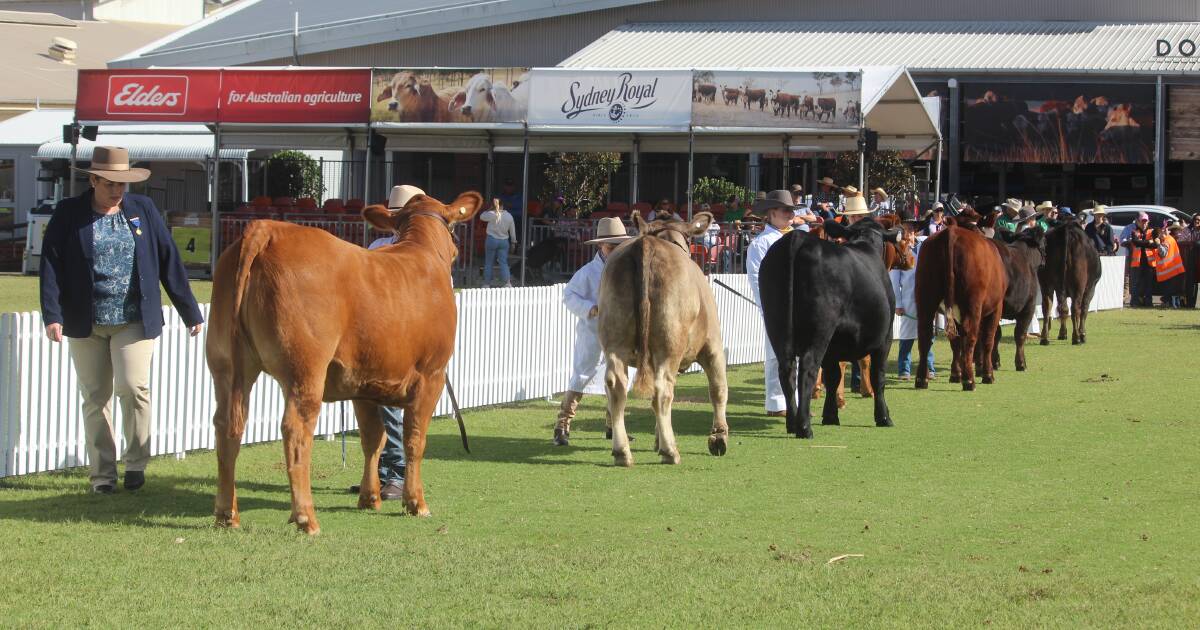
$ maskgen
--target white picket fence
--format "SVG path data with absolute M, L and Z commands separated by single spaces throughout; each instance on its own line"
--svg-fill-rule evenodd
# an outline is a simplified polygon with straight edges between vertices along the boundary
M 569 380 L 575 319 L 562 305 L 563 285 L 548 287 L 461 290 L 456 296 L 459 324 L 454 355 L 450 363 L 450 378 L 463 409 L 545 397 L 563 390 Z M 57 344 L 47 341 L 39 312 L 0 314 L 0 478 L 79 466 L 87 464 L 77 383 L 65 343 Z M 165 324 L 152 365 L 152 454 L 183 454 L 192 449 L 212 449 L 215 443 L 211 420 L 215 405 L 212 381 L 204 358 L 204 337 L 190 338 L 177 313 L 164 307 Z M 763 357 L 763 330 L 757 309 L 737 295 L 714 285 L 727 361 L 731 365 L 759 362 Z M 284 400 L 276 382 L 264 374 L 252 391 L 244 444 L 279 440 Z M 1104 258 L 1105 272 L 1092 305 L 1093 310 L 1121 308 L 1123 297 L 1123 258 Z M 349 403 L 324 403 L 316 427 L 317 435 L 332 435 L 357 426 Z M 712 275 L 744 295 L 751 295 L 745 274 Z M 124 450 L 119 405 L 114 404 L 115 433 L 119 449 Z M 444 394 L 435 413 L 444 416 L 451 411 L 448 397 Z

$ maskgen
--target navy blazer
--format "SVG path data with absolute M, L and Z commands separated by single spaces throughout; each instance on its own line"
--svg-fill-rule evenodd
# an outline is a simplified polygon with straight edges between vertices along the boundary
M 66 337 L 85 338 L 91 335 L 94 319 L 93 224 L 99 218 L 92 208 L 93 190 L 89 188 L 83 195 L 62 200 L 57 206 L 45 230 L 40 267 L 41 307 L 44 324 L 61 323 Z M 186 270 L 164 221 L 150 198 L 126 193 L 120 207 L 135 241 L 135 261 L 130 290 L 139 302 L 145 339 L 157 338 L 161 333 L 163 322 L 161 306 L 160 282 L 188 327 L 204 322 L 199 307 L 190 289 Z

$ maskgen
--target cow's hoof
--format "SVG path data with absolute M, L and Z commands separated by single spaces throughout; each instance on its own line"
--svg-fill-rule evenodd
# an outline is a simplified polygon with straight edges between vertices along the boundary
M 724 456 L 727 451 L 727 438 L 723 435 L 710 435 L 708 442 L 709 453 L 715 456 Z
M 840 426 L 840 419 L 837 417 L 822 417 L 822 425 L 831 426 Z
M 632 467 L 634 463 L 631 453 L 627 451 L 623 452 L 613 452 L 614 461 L 614 465 L 627 468 Z
M 302 514 L 294 514 L 289 518 L 289 522 L 294 523 L 299 531 L 309 535 L 314 536 L 320 533 L 320 528 L 316 519 L 310 515 Z
M 873 398 L 874 394 L 873 391 L 864 391 L 859 394 L 863 398 Z
M 816 400 L 821 398 L 823 394 L 823 389 L 816 389 L 812 392 L 811 399 Z
M 837 405 L 838 409 L 843 409 L 846 405 L 846 401 L 844 397 L 840 396 L 837 399 Z
M 814 435 L 810 427 L 810 429 L 797 431 L 794 435 L 799 439 L 812 439 Z
M 975 382 L 964 381 L 962 384 L 962 391 L 974 391 L 975 387 Z
M 982 384 L 994 384 L 995 381 L 994 376 L 986 375 L 981 378 Z
M 359 495 L 358 506 L 359 509 L 367 509 L 376 510 L 380 509 L 382 501 L 380 495 L 377 493 Z
M 1081 341 L 1077 339 L 1073 339 L 1072 341 L 1072 345 L 1079 345 L 1082 343 Z
M 952 374 L 949 378 L 949 382 L 952 383 L 960 383 L 962 378 L 958 375 Z
M 240 516 L 236 511 L 230 510 L 217 510 L 215 513 L 215 526 L 221 528 L 240 528 Z
M 660 461 L 662 464 L 677 465 L 680 463 L 681 459 L 679 454 L 677 452 L 673 453 L 660 453 Z
M 432 516 L 431 512 L 423 500 L 406 500 L 405 503 L 406 511 L 409 515 L 423 518 L 427 518 Z
M 1067 336 L 1065 332 L 1060 332 L 1057 338 L 1059 340 L 1066 340 Z
M 928 389 L 929 385 L 928 380 L 921 380 L 919 379 L 915 381 L 914 386 L 915 389 Z
M 877 419 L 876 422 L 876 426 L 881 428 L 890 427 L 894 426 L 890 416 L 889 417 L 885 417 L 881 420 Z
M 1041 338 L 1039 342 L 1039 344 L 1043 346 L 1047 346 L 1051 344 L 1048 338 Z
M 1023 363 L 1019 365 L 1015 366 L 1015 370 L 1019 372 L 1023 372 L 1026 371 L 1026 367 Z

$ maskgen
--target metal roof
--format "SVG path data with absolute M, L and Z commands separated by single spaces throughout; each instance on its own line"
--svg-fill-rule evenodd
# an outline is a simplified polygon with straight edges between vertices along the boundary
M 689 22 L 629 24 L 615 29 L 559 64 L 571 67 L 707 67 L 738 68 L 883 65 L 903 65 L 912 72 L 967 73 L 1020 73 L 1179 74 L 1200 71 L 1200 50 L 1192 57 L 1182 57 L 1176 48 L 1170 56 L 1156 57 L 1156 40 L 1163 39 L 1175 45 L 1186 38 L 1200 43 L 1200 22 L 1109 23 L 1073 21 L 949 22 L 846 21 L 842 22 Z
M 210 17 L 110 62 L 110 67 L 240 65 L 292 57 L 294 51 L 301 55 L 399 40 L 645 3 L 658 0 L 406 0 L 356 0 L 352 2 L 332 2 L 328 0 L 245 0 Z M 293 43 L 293 32 L 297 18 L 299 22 L 298 36 Z
M 118 146 L 128 149 L 132 161 L 184 162 L 203 161 L 212 155 L 214 139 L 203 125 L 180 125 L 168 131 L 150 126 L 143 128 L 128 126 L 102 127 L 95 143 L 82 138 L 78 146 L 77 159 L 84 161 L 90 160 L 93 147 L 97 145 Z M 34 158 L 41 160 L 71 157 L 71 145 L 60 140 L 41 143 Z M 247 157 L 249 150 L 221 148 L 222 159 L 239 159 Z
M 44 109 L 30 111 L 0 122 L 0 146 L 37 146 L 56 138 L 62 138 L 62 125 L 71 123 L 74 115 L 73 110 L 59 109 Z

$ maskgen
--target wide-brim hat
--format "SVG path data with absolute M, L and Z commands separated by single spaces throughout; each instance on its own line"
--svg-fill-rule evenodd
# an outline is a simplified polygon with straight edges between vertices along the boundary
M 845 211 L 838 213 L 844 216 L 853 216 L 871 214 L 864 198 L 860 196 L 853 197 L 848 197 L 845 202 Z
M 878 187 L 871 190 L 872 194 L 879 194 L 882 198 L 886 200 L 889 196 L 887 192 L 880 187 Z
M 1019 211 L 1019 219 L 1023 221 L 1033 217 L 1038 214 L 1033 207 L 1029 206 L 1023 206 Z
M 793 192 L 803 192 L 803 187 L 799 184 L 794 184 L 790 186 L 790 190 Z
M 1107 206 L 1100 204 L 1096 204 L 1092 209 L 1092 214 L 1095 216 L 1106 216 L 1107 212 L 1106 213 Z
M 150 177 L 151 173 L 147 168 L 130 168 L 128 152 L 125 148 L 105 146 L 95 146 L 92 153 L 91 166 L 87 168 L 75 168 L 74 170 L 97 176 L 113 182 L 126 183 L 133 183 L 145 181 Z
M 833 187 L 837 187 L 833 179 L 829 177 L 822 177 L 818 182 L 818 184 L 825 185 Z
M 1056 206 L 1050 201 L 1043 201 L 1037 205 L 1035 209 L 1039 214 L 1043 214 L 1047 213 L 1051 210 L 1056 209 Z
M 595 237 L 584 244 L 598 244 L 619 243 L 634 238 L 627 233 L 624 223 L 619 218 L 613 217 L 606 217 L 601 219 L 597 223 Z
M 842 187 L 842 191 L 849 197 L 862 195 L 856 187 L 852 186 L 848 186 Z
M 773 208 L 782 208 L 794 211 L 797 206 L 793 203 L 790 192 L 785 190 L 775 190 L 766 194 L 765 198 L 756 200 L 752 206 L 751 211 L 757 214 L 764 213 Z
M 422 189 L 409 185 L 399 185 L 393 187 L 389 195 L 387 207 L 390 209 L 400 209 L 405 207 L 409 200 L 418 195 L 424 195 L 425 193 Z
M 1016 199 L 1009 198 L 1001 205 L 1002 209 L 1006 210 L 1010 210 L 1015 213 L 1019 213 L 1021 209 L 1022 205 L 1020 201 Z

